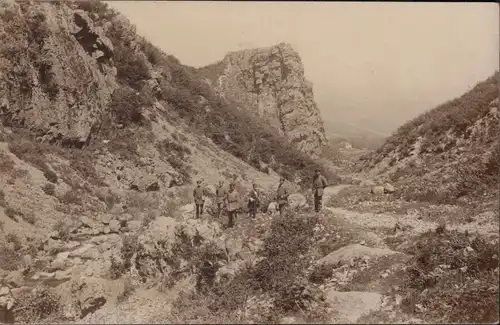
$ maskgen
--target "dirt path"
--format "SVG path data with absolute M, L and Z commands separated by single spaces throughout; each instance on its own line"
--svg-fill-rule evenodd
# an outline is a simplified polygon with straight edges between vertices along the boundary
M 390 276 L 401 262 L 397 258 L 393 259 L 389 256 L 403 256 L 402 261 L 410 257 L 396 250 L 384 256 L 385 262 L 380 263 L 377 253 L 384 246 L 373 243 L 384 243 L 397 223 L 404 230 L 403 237 L 407 238 L 434 229 L 438 226 L 438 222 L 419 220 L 414 216 L 408 215 L 392 215 L 369 213 L 364 213 L 328 206 L 328 201 L 342 190 L 354 185 L 337 185 L 325 189 L 323 198 L 330 218 L 347 230 L 356 232 L 362 238 L 366 238 L 366 243 L 347 245 L 329 254 L 328 258 L 333 259 L 341 255 L 354 257 L 364 255 L 375 261 L 367 276 L 366 283 L 360 282 L 360 278 L 343 287 L 333 284 L 333 289 L 328 289 L 331 283 L 327 283 L 325 293 L 337 314 L 331 319 L 331 323 L 418 323 L 422 321 L 400 312 L 398 306 L 402 297 L 395 298 L 387 295 L 380 288 L 389 286 L 396 287 L 400 285 L 401 279 Z M 459 225 L 447 225 L 447 229 L 454 229 L 462 232 L 477 233 L 494 238 L 498 238 L 498 223 L 490 217 L 487 221 L 480 218 L 471 223 Z M 363 271 L 357 266 L 352 267 L 352 261 L 351 266 L 344 269 L 344 279 L 351 271 L 355 274 Z M 379 240 L 367 240 L 374 236 Z
M 402 227 L 408 229 L 415 234 L 422 233 L 434 229 L 438 226 L 438 222 L 419 220 L 411 215 L 393 215 L 369 213 L 362 213 L 346 209 L 327 206 L 327 209 L 333 213 L 335 217 L 340 218 L 354 225 L 373 230 L 381 230 L 394 228 L 397 222 Z M 474 222 L 457 225 L 447 225 L 447 229 L 454 230 L 461 232 L 477 233 L 493 237 L 498 237 L 498 223 L 484 222 L 483 218 L 479 218 Z M 331 198 L 339 193 L 343 189 L 353 185 L 339 185 L 326 188 L 324 194 L 324 202 L 328 202 Z

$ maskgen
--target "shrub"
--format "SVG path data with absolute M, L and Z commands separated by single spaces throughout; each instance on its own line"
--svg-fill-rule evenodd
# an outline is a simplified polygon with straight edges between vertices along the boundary
M 5 198 L 5 194 L 3 190 L 1 188 L 0 190 L 0 206 L 5 207 L 6 205 Z
M 62 220 L 60 220 L 54 225 L 53 230 L 57 232 L 59 236 L 62 240 L 66 240 L 66 241 L 70 239 L 71 229 L 70 225 L 66 223 Z
M 112 38 L 114 49 L 114 54 L 113 58 L 117 71 L 117 79 L 124 84 L 129 86 L 134 89 L 139 90 L 143 80 L 148 80 L 150 77 L 149 69 L 143 58 L 131 48 L 125 45 L 121 41 L 115 42 Z
M 58 178 L 56 173 L 51 170 L 48 169 L 44 171 L 44 176 L 49 182 L 53 183 L 57 183 Z
M 145 100 L 132 89 L 128 87 L 120 87 L 114 91 L 111 101 L 110 105 L 111 111 L 117 123 L 125 125 L 134 124 L 138 124 L 143 120 L 142 111 L 142 106 L 145 104 Z
M 18 252 L 19 251 L 12 248 L 12 247 L 0 244 L 0 265 L 2 265 L 2 269 L 6 270 L 7 271 L 13 271 L 18 269 L 21 267 L 22 261 L 21 257 Z
M 17 303 L 14 308 L 14 312 L 16 316 L 16 321 L 24 323 L 39 323 L 43 321 L 53 321 L 61 317 L 61 308 L 60 297 L 48 287 L 44 286 L 39 286 L 21 297 L 23 299 L 17 299 Z
M 416 304 L 420 304 L 426 309 L 425 314 L 431 322 L 481 322 L 490 323 L 498 320 L 498 313 L 491 313 L 491 310 L 497 308 L 498 290 L 498 260 L 498 243 L 488 242 L 480 237 L 470 240 L 467 235 L 452 231 L 444 231 L 440 233 L 430 232 L 422 234 L 406 252 L 414 255 L 406 269 L 404 287 L 407 294 L 402 304 L 408 311 L 412 312 Z
M 10 233 L 5 236 L 6 243 L 12 243 L 14 247 L 13 247 L 15 251 L 19 251 L 22 247 L 21 241 L 17 235 L 12 233 Z
M 83 201 L 81 197 L 81 193 L 78 192 L 80 191 L 74 190 L 70 190 L 60 197 L 58 198 L 61 203 L 67 204 L 82 205 L 83 203 Z
M 20 212 L 8 206 L 4 208 L 4 212 L 6 216 L 13 220 L 17 222 L 16 216 L 21 214 Z

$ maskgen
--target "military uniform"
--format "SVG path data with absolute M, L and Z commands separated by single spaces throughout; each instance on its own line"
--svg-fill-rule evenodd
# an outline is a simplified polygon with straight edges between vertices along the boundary
M 217 212 L 217 216 L 220 218 L 222 214 L 225 198 L 226 200 L 227 190 L 222 186 L 218 186 L 216 189 L 216 194 Z
M 288 199 L 289 193 L 284 184 L 284 183 L 279 185 L 277 192 L 278 210 L 279 208 L 280 215 L 283 215 L 285 208 L 288 202 Z
M 194 189 L 193 194 L 194 199 L 196 208 L 196 218 L 199 218 L 201 214 L 203 214 L 204 197 L 203 188 L 203 187 L 199 185 Z
M 230 190 L 227 194 L 226 196 L 228 216 L 229 216 L 228 225 L 228 227 L 232 227 L 234 224 L 234 219 L 235 219 L 237 215 L 237 211 L 239 208 L 239 199 L 238 194 L 236 190 Z
M 255 218 L 256 217 L 257 209 L 259 205 L 259 194 L 257 190 L 253 189 L 252 190 L 249 195 L 248 207 L 249 209 L 249 214 L 251 218 Z
M 324 190 L 324 189 L 327 185 L 327 182 L 324 176 L 320 175 L 314 177 L 313 182 L 313 191 L 314 199 L 315 211 L 318 212 L 321 210 L 322 206 L 322 198 Z

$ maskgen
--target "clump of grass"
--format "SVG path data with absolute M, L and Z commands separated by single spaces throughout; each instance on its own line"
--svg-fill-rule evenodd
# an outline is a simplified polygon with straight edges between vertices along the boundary
M 16 316 L 16 322 L 31 323 L 50 322 L 62 317 L 61 308 L 60 296 L 55 293 L 52 289 L 46 286 L 40 286 L 22 296 L 22 299 L 16 299 L 17 303 L 14 308 L 14 312 Z
M 71 230 L 71 226 L 67 223 L 62 220 L 60 220 L 54 225 L 53 230 L 56 231 L 61 239 L 66 241 L 70 239 Z
M 22 216 L 22 214 L 21 212 L 14 209 L 8 206 L 4 209 L 4 214 L 12 220 L 17 222 L 17 216 Z
M 17 235 L 12 233 L 10 233 L 5 236 L 5 238 L 7 243 L 12 243 L 13 245 L 14 250 L 19 251 L 22 247 L 21 241 Z
M 490 312 L 498 306 L 498 243 L 488 242 L 479 236 L 471 240 L 467 235 L 453 231 L 447 231 L 443 233 L 429 232 L 422 234 L 408 251 L 414 255 L 406 270 L 404 288 L 406 294 L 403 305 L 407 311 L 412 312 L 420 311 L 414 306 L 423 305 L 424 311 L 420 310 L 427 319 L 438 322 L 481 322 L 490 323 L 498 320 L 498 315 Z
M 2 265 L 2 269 L 4 269 L 7 271 L 12 271 L 16 270 L 20 268 L 22 264 L 21 256 L 19 255 L 19 251 L 13 248 L 9 245 L 0 244 L 0 265 Z
M 58 198 L 61 203 L 66 204 L 82 205 L 83 203 L 81 196 L 81 192 L 80 194 L 78 190 L 71 189 L 73 190 L 70 190 L 63 195 Z
M 55 186 L 53 184 L 49 183 L 46 183 L 42 188 L 45 194 L 53 196 L 55 193 Z

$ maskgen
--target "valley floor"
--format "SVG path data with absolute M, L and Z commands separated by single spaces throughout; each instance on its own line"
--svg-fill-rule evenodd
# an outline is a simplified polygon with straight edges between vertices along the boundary
M 285 295 L 286 288 L 249 289 L 242 303 L 226 310 L 214 308 L 215 300 L 230 300 L 234 297 L 224 291 L 240 281 L 245 281 L 274 256 L 262 253 L 273 249 L 268 238 L 272 237 L 281 217 L 261 213 L 256 220 L 249 220 L 246 215 L 240 216 L 234 229 L 222 230 L 219 221 L 211 217 L 193 221 L 193 204 L 183 205 L 173 213 L 174 218 L 158 216 L 139 236 L 146 250 L 130 252 L 139 264 L 154 261 L 161 240 L 174 238 L 172 225 L 181 225 L 187 235 L 187 246 L 198 246 L 193 241 L 196 236 L 218 248 L 225 256 L 208 260 L 219 265 L 212 276 L 219 291 L 197 294 L 203 259 L 194 248 L 187 256 L 184 250 L 173 251 L 183 257 L 179 265 L 169 267 L 170 272 L 157 265 L 145 267 L 132 263 L 123 274 L 111 279 L 106 268 L 113 267 L 113 246 L 124 247 L 118 234 L 83 237 L 65 242 L 51 262 L 51 271 L 32 274 L 15 270 L 3 277 L 2 299 L 12 296 L 23 298 L 22 294 L 41 284 L 57 287 L 67 300 L 78 300 L 76 313 L 74 305 L 63 305 L 60 315 L 65 322 L 84 323 L 104 323 L 227 322 L 250 323 L 271 321 L 285 323 L 317 322 L 336 323 L 408 323 L 454 321 L 493 322 L 498 316 L 490 311 L 497 307 L 498 283 L 498 256 L 494 253 L 498 246 L 498 219 L 491 213 L 466 224 L 450 225 L 439 231 L 439 222 L 424 220 L 408 214 L 403 215 L 359 212 L 330 205 L 334 198 L 351 185 L 337 185 L 325 189 L 323 212 L 311 213 L 308 208 L 291 216 L 284 223 L 305 225 L 311 219 L 311 243 L 299 254 L 281 262 L 300 266 L 296 273 L 284 275 L 285 285 L 295 288 L 297 278 L 304 279 L 301 289 L 291 298 Z M 285 296 L 297 306 L 274 308 Z M 170 286 L 165 284 L 175 272 L 185 268 Z M 473 313 L 455 310 L 465 306 L 476 309 Z M 475 298 L 466 292 L 477 294 L 482 299 L 468 306 Z M 41 322 L 61 321 L 57 319 L 37 317 Z M 289 234 L 300 238 L 301 228 Z M 304 289 L 314 293 L 314 298 L 304 294 Z M 282 270 L 273 270 L 279 277 Z M 234 301 L 241 292 L 235 291 Z

